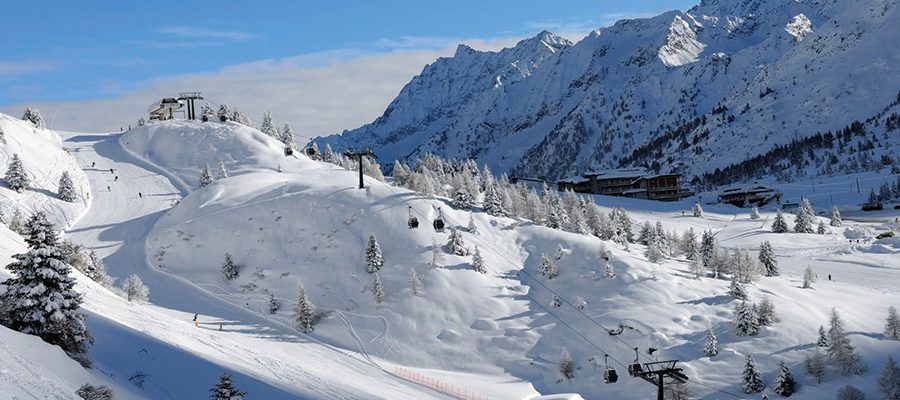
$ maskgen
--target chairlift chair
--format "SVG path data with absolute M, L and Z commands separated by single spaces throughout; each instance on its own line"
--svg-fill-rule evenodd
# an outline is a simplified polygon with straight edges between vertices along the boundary
M 436 232 L 443 232 L 445 224 L 444 223 L 442 216 L 441 208 L 439 207 L 438 209 L 439 213 L 439 217 L 433 221 L 433 227 Z
M 293 150 L 291 147 L 287 146 L 285 146 L 284 150 L 284 154 L 285 156 L 289 156 L 293 155 Z
M 316 155 L 316 151 L 315 148 L 311 147 L 307 147 L 309 148 L 306 148 L 306 155 L 311 157 Z
M 413 216 L 412 215 L 412 207 L 408 205 L 408 210 L 409 214 L 408 223 L 409 229 L 414 229 L 418 228 L 419 223 L 417 218 Z
M 603 375 L 604 381 L 607 384 L 616 383 L 618 379 L 618 374 L 615 368 L 608 366 L 608 355 L 604 354 L 604 361 L 605 367 Z

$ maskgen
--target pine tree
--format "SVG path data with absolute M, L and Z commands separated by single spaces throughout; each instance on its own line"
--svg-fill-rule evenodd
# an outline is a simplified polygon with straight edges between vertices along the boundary
M 805 366 L 807 373 L 815 379 L 817 383 L 821 384 L 824 378 L 825 374 L 825 359 L 822 353 L 817 349 L 816 349 L 812 356 L 807 356 L 805 360 Z
M 479 233 L 477 226 L 474 221 L 474 219 L 472 213 L 469 213 L 469 215 L 467 229 L 468 232 L 474 235 L 478 235 Z
M 229 253 L 225 253 L 225 260 L 221 268 L 223 274 L 225 279 L 230 281 L 236 279 L 239 275 L 239 268 L 234 262 L 232 257 Z
M 784 233 L 788 232 L 788 226 L 780 208 L 776 210 L 776 215 L 773 221 L 772 228 L 772 232 L 777 233 Z
M 365 251 L 366 265 L 366 271 L 370 273 L 374 273 L 380 270 L 384 263 L 382 252 L 378 243 L 374 235 L 370 235 Z
M 75 202 L 77 198 L 77 194 L 75 190 L 74 185 L 70 176 L 67 171 L 63 171 L 60 177 L 58 185 L 58 196 L 60 200 L 68 202 Z
M 690 262 L 690 270 L 695 279 L 700 279 L 702 275 L 704 270 L 702 264 L 702 260 L 698 257 Z
M 729 286 L 728 290 L 726 294 L 738 300 L 746 301 L 748 297 L 747 292 L 743 284 L 739 282 L 739 280 L 733 277 Z
M 231 112 L 226 104 L 221 104 L 217 113 L 217 118 L 218 116 L 219 121 L 224 122 L 228 121 L 231 118 L 232 114 Z
M 797 233 L 814 233 L 814 226 L 816 218 L 813 210 L 808 199 L 808 198 L 803 197 L 797 213 L 795 219 L 794 231 Z
M 216 112 L 209 106 L 207 105 L 202 108 L 201 114 L 203 116 L 201 117 L 203 122 L 211 121 L 218 117 L 217 116 Z
M 757 311 L 757 317 L 759 326 L 770 326 L 774 324 L 776 320 L 775 307 L 771 300 L 768 296 L 764 296 L 759 304 Z
M 22 119 L 30 122 L 35 125 L 36 128 L 41 129 L 45 129 L 45 123 L 39 110 L 27 107 L 25 111 Z
M 664 257 L 662 251 L 660 250 L 656 241 L 652 241 L 647 247 L 645 254 L 648 260 L 652 263 L 660 263 Z
M 208 164 L 207 164 L 202 171 L 199 181 L 198 187 L 203 188 L 207 186 L 213 182 L 213 178 L 212 173 Z
M 821 327 L 818 330 L 818 335 L 816 345 L 818 347 L 828 347 L 829 343 L 827 337 L 826 332 L 823 326 L 819 326 Z
M 26 222 L 20 210 L 17 208 L 13 210 L 13 213 L 9 221 L 8 226 L 11 231 L 24 235 L 26 231 Z
M 609 262 L 607 260 L 604 273 L 604 278 L 610 280 L 615 278 L 616 277 L 613 265 Z
M 246 394 L 246 393 L 236 388 L 233 384 L 231 378 L 227 373 L 223 373 L 218 384 L 216 384 L 214 388 L 211 389 L 212 396 L 210 397 L 214 400 L 242 400 Z
M 796 383 L 792 375 L 788 366 L 785 361 L 779 361 L 779 374 L 773 385 L 773 391 L 776 393 L 785 397 L 789 397 L 796 392 Z
M 500 217 L 504 217 L 507 215 L 507 211 L 503 205 L 501 196 L 495 183 L 491 182 L 486 185 L 484 195 L 483 207 L 485 212 L 490 215 Z
M 432 248 L 432 256 L 431 265 L 436 268 L 443 266 L 444 259 L 443 250 L 442 252 L 441 247 L 437 241 L 433 239 Z
M 703 217 L 703 209 L 700 204 L 699 202 L 696 202 L 693 207 L 692 209 L 692 213 L 694 217 Z
M 281 302 L 277 299 L 273 293 L 271 293 L 270 292 L 268 301 L 269 313 L 272 314 L 276 314 L 277 312 L 281 307 Z
M 886 400 L 900 400 L 900 369 L 892 356 L 888 355 L 884 369 L 881 375 L 877 379 L 879 390 L 883 393 Z
M 778 265 L 773 249 L 769 241 L 765 241 L 761 243 L 758 258 L 759 262 L 763 267 L 765 271 L 765 276 L 771 277 L 780 275 L 780 271 Z
M 650 244 L 653 239 L 655 232 L 653 227 L 648 220 L 644 222 L 638 235 L 638 242 L 646 246 Z
M 483 274 L 487 274 L 487 270 L 483 258 L 480 253 L 478 246 L 476 245 L 475 249 L 472 256 L 472 266 L 474 270 Z
M 900 316 L 898 316 L 898 312 L 894 306 L 889 306 L 888 313 L 886 318 L 885 331 L 884 331 L 886 336 L 892 339 L 900 339 Z
M 88 263 L 86 267 L 82 272 L 91 279 L 106 287 L 110 287 L 112 285 L 112 281 L 107 272 L 105 265 L 98 255 L 93 249 L 88 252 Z
M 812 285 L 816 280 L 815 274 L 812 269 L 811 266 L 807 266 L 804 271 L 802 288 L 808 289 L 812 287 Z
M 741 388 L 745 393 L 752 394 L 762 392 L 765 388 L 765 384 L 756 368 L 752 355 L 748 354 L 746 359 L 746 363 L 743 371 Z
M 711 231 L 712 230 L 705 230 L 702 235 L 700 247 L 700 256 L 704 267 L 710 269 L 712 272 L 711 276 L 714 278 L 718 278 L 718 272 L 715 266 L 714 259 L 716 251 L 717 253 L 715 238 Z
M 250 126 L 251 125 L 249 120 L 236 106 L 233 110 L 231 117 L 231 120 L 235 122 L 246 126 Z
M 263 133 L 271 137 L 276 138 L 278 134 L 275 126 L 273 122 L 271 112 L 267 110 L 263 115 L 262 124 L 261 122 L 260 131 Z
M 384 295 L 383 287 L 381 283 L 379 275 L 375 272 L 375 277 L 374 279 L 372 291 L 374 298 L 375 302 L 378 304 L 382 303 Z
M 149 295 L 149 289 L 136 274 L 132 274 L 125 279 L 122 284 L 122 289 L 126 297 L 129 302 L 144 302 L 148 301 Z
M 844 376 L 861 374 L 863 370 L 863 366 L 859 355 L 850 342 L 850 340 L 844 330 L 843 323 L 835 309 L 832 309 L 832 313 L 830 321 L 830 327 L 828 331 L 828 338 L 829 346 L 826 351 L 829 360 L 840 372 Z
M 707 330 L 705 337 L 705 342 L 703 350 L 705 357 L 712 357 L 718 354 L 719 350 L 718 345 L 717 338 L 713 330 L 711 328 Z
M 755 220 L 761 219 L 760 218 L 759 211 L 757 206 L 755 205 L 753 206 L 752 206 L 750 214 L 750 219 Z
M 835 227 L 842 227 L 843 225 L 839 209 L 835 206 L 833 207 L 832 208 L 832 212 L 831 217 L 830 226 Z
M 413 295 L 417 296 L 421 294 L 423 285 L 415 270 L 416 269 L 411 268 L 408 280 L 409 289 Z
M 836 400 L 866 400 L 865 393 L 855 387 L 850 385 L 847 385 L 838 390 Z
M 690 227 L 685 233 L 681 240 L 682 244 L 682 250 L 688 260 L 694 260 L 700 258 L 700 249 L 697 242 L 697 238 L 693 227 Z
M 86 329 L 83 314 L 77 313 L 82 301 L 82 295 L 74 289 L 75 281 L 69 274 L 70 266 L 63 262 L 55 229 L 41 210 L 30 218 L 26 226 L 24 237 L 29 249 L 27 253 L 13 255 L 15 261 L 6 266 L 13 276 L 1 284 L 7 288 L 0 299 L 4 312 L 0 318 L 9 328 L 23 333 L 40 336 L 45 342 L 59 346 L 72 357 L 84 365 L 88 365 L 87 349 L 92 340 Z
M 8 165 L 8 168 L 5 175 L 5 179 L 10 189 L 20 193 L 26 190 L 29 186 L 30 182 L 21 160 L 18 154 L 13 154 Z
M 280 130 L 278 138 L 287 148 L 295 148 L 295 143 L 294 134 L 291 129 L 289 124 L 285 123 L 282 129 Z
M 827 232 L 823 221 L 819 220 L 818 225 L 816 231 L 817 234 L 826 234 Z
M 311 333 L 314 329 L 315 317 L 314 306 L 307 296 L 305 289 L 301 283 L 299 289 L 298 302 L 295 309 L 294 321 L 297 328 L 298 329 L 305 333 Z
M 570 355 L 566 348 L 563 348 L 561 352 L 560 359 L 558 365 L 558 369 L 561 374 L 565 379 L 570 380 L 574 377 L 574 365 Z
M 105 385 L 99 385 L 95 386 L 90 384 L 83 384 L 75 393 L 83 400 L 114 400 L 114 391 Z
M 556 265 L 554 261 L 543 252 L 541 255 L 541 263 L 539 269 L 539 274 L 549 279 L 553 279 L 559 275 L 559 272 Z
M 452 203 L 454 207 L 463 210 L 470 210 L 475 204 L 475 199 L 473 194 L 470 190 L 470 183 L 467 174 L 463 174 L 458 176 L 455 182 Z
M 755 336 L 758 332 L 758 319 L 751 304 L 750 304 L 745 301 L 743 301 L 736 305 L 734 313 L 734 321 L 735 334 L 738 336 Z
M 228 177 L 228 173 L 226 168 L 224 162 L 220 160 L 220 161 L 217 173 L 215 177 L 215 179 L 224 179 Z
M 447 245 L 447 249 L 449 253 L 454 255 L 463 256 L 468 255 L 468 249 L 466 248 L 461 236 L 455 228 L 451 228 L 451 230 L 448 241 Z

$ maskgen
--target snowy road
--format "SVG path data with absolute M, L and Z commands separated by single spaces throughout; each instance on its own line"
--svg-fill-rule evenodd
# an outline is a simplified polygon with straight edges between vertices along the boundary
M 358 355 L 323 344 L 254 313 L 217 298 L 192 283 L 151 267 L 145 249 L 145 238 L 156 220 L 182 196 L 181 183 L 170 181 L 155 167 L 130 155 L 118 143 L 120 135 L 73 134 L 65 142 L 89 177 L 92 190 L 93 207 L 66 233 L 67 237 L 94 249 L 103 257 L 111 276 L 120 279 L 136 273 L 151 290 L 151 305 L 130 304 L 95 285 L 88 285 L 85 307 L 90 313 L 89 326 L 97 339 L 92 354 L 100 371 L 123 379 L 140 370 L 149 374 L 143 389 L 134 388 L 136 397 L 169 398 L 204 398 L 220 373 L 226 370 L 234 375 L 237 384 L 257 398 L 435 398 L 439 395 L 388 374 Z M 194 313 L 199 313 L 199 329 L 191 321 Z

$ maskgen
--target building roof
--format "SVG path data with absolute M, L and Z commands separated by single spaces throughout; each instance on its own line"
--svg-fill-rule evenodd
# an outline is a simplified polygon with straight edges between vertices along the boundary
M 771 187 L 757 183 L 753 183 L 754 184 L 735 185 L 723 188 L 717 193 L 720 195 L 726 195 L 746 193 L 758 193 L 774 191 Z
M 636 178 L 647 175 L 648 171 L 643 168 L 621 168 L 619 169 L 595 170 L 581 175 L 585 177 L 594 176 L 603 179 L 628 178 Z
M 569 183 L 573 184 L 586 183 L 590 181 L 589 179 L 583 176 L 572 176 L 574 177 L 570 177 L 559 180 L 558 183 Z

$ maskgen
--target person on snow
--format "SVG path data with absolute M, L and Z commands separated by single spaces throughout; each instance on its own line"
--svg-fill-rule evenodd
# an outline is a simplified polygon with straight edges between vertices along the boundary
M 143 193 L 139 192 L 139 198 L 142 198 L 142 194 Z
M 97 162 L 92 162 L 92 163 L 91 167 L 95 167 L 96 163 Z
M 114 178 L 114 182 L 117 182 L 118 178 L 117 174 Z

